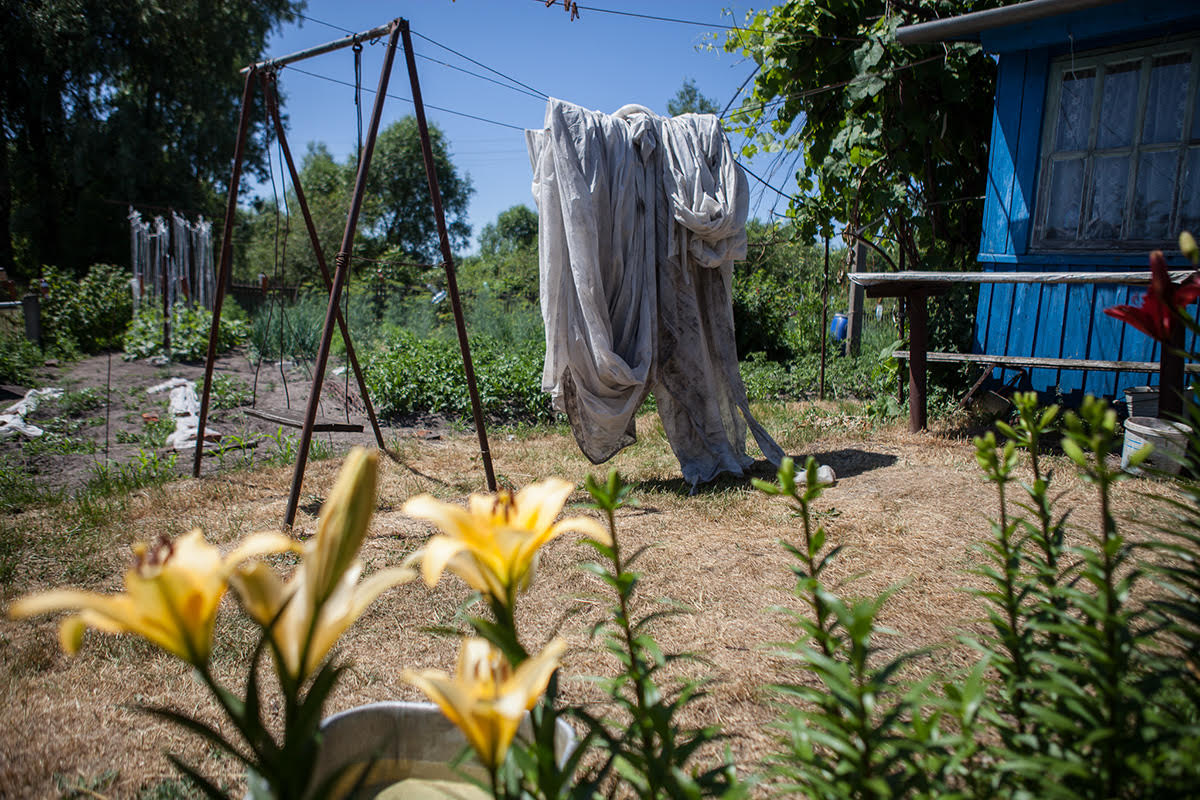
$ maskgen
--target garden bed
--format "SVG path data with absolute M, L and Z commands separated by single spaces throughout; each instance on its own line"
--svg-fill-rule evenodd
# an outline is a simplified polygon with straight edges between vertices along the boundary
M 655 631 L 664 650 L 702 653 L 710 663 L 684 668 L 714 680 L 709 695 L 688 708 L 687 723 L 723 725 L 739 765 L 752 770 L 773 747 L 771 722 L 777 714 L 766 685 L 797 678 L 793 662 L 772 652 L 772 644 L 798 637 L 773 606 L 797 608 L 790 557 L 779 541 L 797 541 L 796 520 L 784 504 L 761 495 L 744 480 L 720 481 L 690 496 L 656 419 L 647 415 L 638 422 L 639 442 L 611 462 L 631 483 L 639 506 L 620 511 L 617 522 L 627 551 L 651 545 L 635 566 L 646 575 L 639 595 L 645 609 L 665 598 L 689 605 L 695 613 L 667 620 Z M 996 510 L 995 491 L 980 474 L 970 442 L 953 436 L 870 428 L 850 407 L 783 404 L 756 407 L 756 412 L 788 452 L 832 465 L 840 480 L 817 503 L 831 542 L 845 548 L 832 574 L 847 595 L 868 595 L 902 583 L 881 618 L 896 634 L 882 642 L 884 655 L 925 645 L 937 648 L 912 666 L 916 672 L 972 664 L 976 654 L 956 641 L 957 632 L 976 625 L 984 607 L 962 589 L 983 584 L 968 572 L 983 560 L 975 546 L 987 536 L 987 516 Z M 202 687 L 177 663 L 133 639 L 90 634 L 75 660 L 59 652 L 52 622 L 22 623 L 0 620 L 0 691 L 9 699 L 4 712 L 7 744 L 0 752 L 0 796 L 57 796 L 72 788 L 114 797 L 173 796 L 181 786 L 161 750 L 185 754 L 205 772 L 237 785 L 242 770 L 174 729 L 129 709 L 133 703 L 169 704 L 194 713 L 208 707 Z M 204 478 L 157 483 L 135 490 L 0 515 L 0 561 L 4 603 L 25 592 L 66 583 L 115 592 L 132 542 L 201 527 L 224 548 L 251 530 L 279 528 L 291 478 L 290 464 L 217 472 L 211 459 Z M 450 668 L 458 643 L 424 632 L 428 626 L 452 625 L 468 590 L 455 578 L 431 590 L 405 585 L 385 594 L 347 636 L 341 653 L 354 663 L 330 701 L 329 713 L 367 702 L 420 697 L 399 678 L 403 668 Z M 472 433 L 446 429 L 435 439 L 392 433 L 398 461 L 382 460 L 378 510 L 363 552 L 368 572 L 398 563 L 423 543 L 431 530 L 399 512 L 405 499 L 424 491 L 449 500 L 483 488 L 477 443 Z M 523 637 L 535 648 L 557 633 L 569 641 L 561 692 L 569 702 L 601 699 L 595 687 L 575 676 L 610 673 L 615 665 L 587 633 L 607 604 L 591 597 L 600 585 L 576 566 L 593 556 L 567 537 L 547 548 L 518 618 Z M 552 474 L 574 481 L 603 470 L 587 463 L 564 430 L 496 432 L 491 449 L 501 484 L 518 487 Z M 1072 513 L 1073 538 L 1098 525 L 1091 491 L 1063 460 L 1052 458 Z M 304 538 L 315 529 L 315 514 L 337 471 L 337 459 L 310 464 L 295 531 Z M 228 681 L 252 644 L 250 628 L 229 631 L 219 621 L 214 670 Z M 1143 491 L 1165 487 L 1139 479 L 1116 486 L 1113 496 L 1118 518 L 1148 512 Z M 122 364 L 131 370 L 125 386 L 162 379 L 156 368 Z M 333 448 L 372 440 L 365 434 L 339 434 Z M 92 360 L 72 369 L 102 371 L 105 363 Z M 761 461 L 755 474 L 768 479 L 774 470 Z

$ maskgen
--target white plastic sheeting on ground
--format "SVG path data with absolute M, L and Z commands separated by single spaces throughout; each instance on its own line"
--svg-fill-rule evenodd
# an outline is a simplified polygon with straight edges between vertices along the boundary
M 178 451 L 194 449 L 199 426 L 200 401 L 197 395 L 194 382 L 183 378 L 173 378 L 147 389 L 147 394 L 156 394 L 169 390 L 169 412 L 175 419 L 176 429 L 166 438 L 166 445 Z M 221 435 L 210 426 L 206 425 L 205 441 L 219 440 Z
M 635 441 L 634 415 L 647 394 L 653 390 L 669 442 L 689 484 L 706 483 L 725 471 L 739 476 L 754 460 L 745 453 L 747 427 L 765 456 L 777 465 L 784 453 L 750 413 L 737 362 L 731 299 L 732 263 L 745 256 L 749 188 L 715 116 L 690 114 L 665 119 L 640 106 L 625 106 L 612 116 L 551 98 L 547 106 L 544 130 L 525 132 L 534 174 L 533 191 L 539 210 L 540 297 L 548 344 L 542 387 L 551 394 L 556 408 L 566 413 L 582 452 L 594 463 L 600 463 Z
M 26 422 L 27 415 L 36 409 L 41 399 L 54 399 L 62 396 L 63 390 L 56 388 L 32 389 L 27 392 L 24 398 L 13 405 L 0 414 L 0 439 L 6 438 L 19 434 L 34 438 L 41 437 L 45 431 L 36 425 Z

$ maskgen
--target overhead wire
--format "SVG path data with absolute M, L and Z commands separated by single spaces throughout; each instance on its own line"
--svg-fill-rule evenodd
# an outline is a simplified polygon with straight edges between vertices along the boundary
M 471 119 L 515 130 L 524 131 L 524 127 L 487 118 L 431 104 L 425 103 L 425 107 L 453 115 Z M 353 88 L 353 83 L 299 68 L 290 63 L 283 68 L 333 83 Z M 388 93 L 385 97 L 409 103 L 414 102 L 409 98 Z M 363 91 L 375 94 L 377 90 L 363 87 Z
M 424 54 L 414 52 L 415 57 L 462 73 L 526 95 L 540 99 L 547 99 L 545 95 L 532 88 L 512 85 Z M 297 16 L 309 21 L 317 23 L 338 31 L 352 35 L 355 31 L 306 15 L 297 13 Z M 484 65 L 479 65 L 497 74 L 503 74 Z M 413 35 L 426 38 L 414 30 Z M 445 49 L 450 49 L 433 41 L 433 43 Z M 519 83 L 513 79 L 505 76 L 507 80 Z M 469 57 L 461 56 L 470 61 Z
M 741 33 L 749 33 L 770 34 L 776 32 L 763 29 L 743 27 L 739 26 L 662 16 L 630 11 L 603 8 L 599 7 L 578 5 L 579 10 L 647 20 L 695 26 Z M 840 41 L 864 41 L 866 40 L 851 37 L 831 36 L 816 34 L 801 34 L 801 38 Z M 535 2 L 545 4 L 545 0 L 531 0 Z

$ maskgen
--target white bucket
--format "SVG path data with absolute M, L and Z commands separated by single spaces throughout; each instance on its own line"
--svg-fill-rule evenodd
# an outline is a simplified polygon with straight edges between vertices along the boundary
M 1129 470 L 1129 458 L 1144 445 L 1149 444 L 1153 446 L 1153 451 L 1140 466 L 1170 474 L 1179 474 L 1183 454 L 1187 444 L 1190 428 L 1183 423 L 1166 421 L 1155 417 L 1138 416 L 1127 419 L 1124 424 L 1125 432 L 1121 463 L 1122 469 Z M 1137 467 L 1129 471 L 1141 472 Z
M 1128 410 L 1129 417 L 1157 417 L 1158 409 L 1159 389 L 1155 386 L 1134 386 L 1126 389 L 1124 393 Z
M 346 770 L 331 786 L 329 797 L 345 798 L 360 780 L 366 789 L 355 793 L 356 797 L 392 796 L 385 787 L 393 785 L 394 790 L 407 789 L 409 797 L 490 797 L 464 781 L 458 770 L 482 780 L 488 775 L 472 756 L 456 769 L 449 764 L 468 746 L 466 738 L 433 703 L 393 701 L 368 704 L 332 715 L 321 722 L 322 742 L 314 770 L 313 784 L 318 785 L 342 768 Z M 561 718 L 556 721 L 555 755 L 561 767 L 577 744 L 574 730 Z M 527 714 L 521 726 L 522 735 L 530 736 L 531 728 Z M 266 788 L 252 786 L 248 798 L 257 797 L 254 790 Z M 362 774 L 369 767 L 369 775 Z

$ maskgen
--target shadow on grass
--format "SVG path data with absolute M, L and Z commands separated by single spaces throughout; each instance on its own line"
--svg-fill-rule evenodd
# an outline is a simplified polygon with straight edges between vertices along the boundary
M 690 496 L 712 495 L 751 487 L 753 478 L 773 482 L 776 478 L 776 466 L 764 459 L 758 459 L 748 468 L 743 476 L 723 474 L 710 482 L 693 487 L 681 477 L 677 478 L 631 481 L 630 486 L 636 494 L 660 494 Z M 819 464 L 832 467 L 838 479 L 853 477 L 869 471 L 893 465 L 898 460 L 894 455 L 866 451 L 855 448 L 845 448 L 837 450 L 818 452 L 809 452 L 792 456 L 800 469 L 811 455 Z

